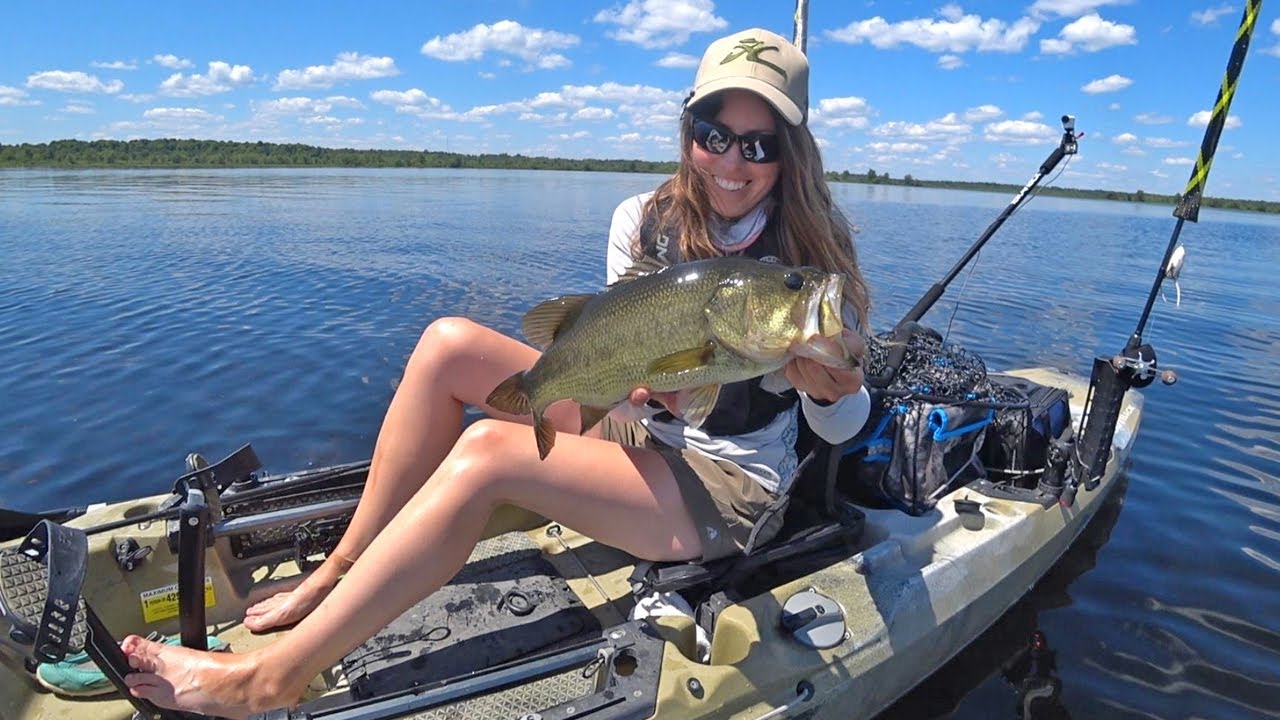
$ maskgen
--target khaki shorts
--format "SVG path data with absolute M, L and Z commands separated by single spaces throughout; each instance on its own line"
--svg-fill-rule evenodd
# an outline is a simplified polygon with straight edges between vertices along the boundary
M 607 416 L 599 423 L 602 438 L 626 445 L 651 449 L 661 454 L 672 471 L 686 506 L 695 523 L 702 542 L 704 562 L 740 553 L 748 547 L 755 547 L 771 539 L 781 527 L 785 505 L 774 507 L 778 500 L 777 496 L 768 492 L 738 466 L 730 461 L 713 459 L 694 450 L 672 448 L 653 439 L 640 422 L 620 423 Z

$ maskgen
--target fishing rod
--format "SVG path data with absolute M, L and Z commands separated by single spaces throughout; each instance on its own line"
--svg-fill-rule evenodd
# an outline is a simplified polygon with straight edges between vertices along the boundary
M 948 286 L 976 256 L 1007 219 L 1032 197 L 1031 193 L 1043 179 L 1053 171 L 1063 159 L 1077 153 L 1079 136 L 1075 131 L 1075 117 L 1071 115 L 1062 115 L 1061 120 L 1063 131 L 1059 144 L 1047 157 L 1033 176 L 1013 198 L 1000 214 L 984 231 L 940 281 L 934 284 L 915 304 L 894 327 L 889 341 L 890 349 L 884 372 L 879 375 L 866 376 L 865 380 L 869 385 L 882 388 L 888 386 L 902 365 L 911 336 L 919 330 L 918 322 L 939 300 Z
M 1247 0 L 1240 26 L 1200 149 L 1198 157 L 1188 183 L 1172 215 L 1178 218 L 1135 329 L 1120 354 L 1109 358 L 1096 357 L 1080 423 L 1079 440 L 1073 455 L 1071 480 L 1062 497 L 1063 504 L 1069 506 L 1080 483 L 1089 491 L 1096 486 L 1110 458 L 1113 437 L 1125 392 L 1131 388 L 1142 388 L 1151 384 L 1158 375 L 1166 385 L 1173 385 L 1178 378 L 1171 370 L 1159 374 L 1154 348 L 1142 338 L 1156 298 L 1165 279 L 1176 280 L 1181 268 L 1182 252 L 1178 240 L 1185 221 L 1197 222 L 1205 185 L 1244 63 L 1263 0 Z

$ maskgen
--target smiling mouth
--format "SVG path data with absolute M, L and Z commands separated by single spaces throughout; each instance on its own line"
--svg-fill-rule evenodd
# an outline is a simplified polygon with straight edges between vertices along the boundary
M 743 189 L 748 183 L 748 181 L 733 181 L 722 178 L 718 176 L 714 176 L 714 183 L 721 189 L 732 192 Z

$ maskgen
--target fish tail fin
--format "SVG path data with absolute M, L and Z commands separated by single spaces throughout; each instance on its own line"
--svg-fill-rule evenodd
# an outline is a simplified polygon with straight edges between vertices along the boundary
M 540 413 L 535 413 L 534 431 L 540 459 L 545 460 L 555 443 L 556 435 L 556 430 L 551 420 L 542 416 Z
M 498 411 L 514 415 L 529 415 L 532 411 L 528 389 L 525 382 L 526 371 L 521 371 L 512 375 L 495 387 L 486 399 L 486 404 Z

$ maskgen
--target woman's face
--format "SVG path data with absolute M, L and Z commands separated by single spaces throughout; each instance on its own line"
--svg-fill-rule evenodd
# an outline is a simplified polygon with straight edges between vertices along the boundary
M 691 150 L 692 159 L 701 176 L 715 212 L 725 219 L 736 219 L 743 216 L 760 202 L 773 188 L 779 176 L 779 162 L 761 164 L 749 162 L 742 157 L 739 143 L 735 143 L 724 153 L 716 156 L 693 143 Z M 721 110 L 711 119 L 725 126 L 738 135 L 755 132 L 777 132 L 774 115 L 767 103 L 755 93 L 739 90 L 731 90 L 723 92 Z

